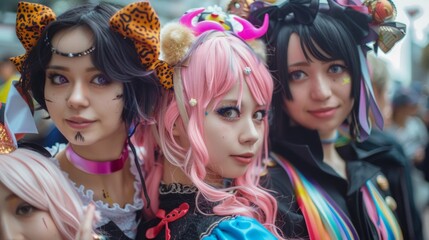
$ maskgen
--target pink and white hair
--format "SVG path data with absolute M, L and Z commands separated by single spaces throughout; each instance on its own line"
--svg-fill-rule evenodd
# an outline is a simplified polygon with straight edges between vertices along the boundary
M 183 101 L 177 99 L 173 91 L 167 91 L 163 97 L 161 109 L 157 113 L 157 134 L 160 151 L 169 162 L 181 169 L 199 190 L 199 197 L 203 197 L 209 201 L 219 203 L 213 209 L 214 214 L 224 216 L 241 215 L 255 218 L 281 239 L 274 225 L 277 211 L 277 204 L 275 198 L 259 185 L 259 176 L 263 168 L 262 159 L 268 157 L 268 146 L 267 142 L 268 128 L 268 119 L 264 119 L 265 130 L 263 147 L 257 160 L 253 162 L 244 176 L 234 179 L 231 187 L 225 188 L 214 188 L 204 181 L 207 173 L 206 167 L 210 160 L 204 138 L 204 128 L 205 112 L 213 110 L 226 94 L 238 83 L 241 89 L 237 102 L 241 102 L 243 84 L 246 83 L 253 97 L 258 104 L 267 106 L 267 112 L 270 105 L 273 89 L 273 80 L 263 61 L 258 58 L 250 47 L 243 40 L 228 32 L 210 31 L 202 34 L 195 40 L 187 54 L 175 70 L 180 71 L 181 79 L 175 79 L 175 90 L 179 91 L 176 82 L 181 81 L 183 88 Z M 145 161 L 144 167 L 147 174 L 148 192 L 151 199 L 151 206 L 152 214 L 158 212 L 158 189 L 162 174 L 162 162 L 149 157 Z M 185 149 L 176 142 L 173 132 L 173 125 L 177 128 L 186 129 L 191 148 Z M 178 104 L 184 106 L 187 117 L 180 116 Z M 198 103 L 194 107 L 189 104 L 190 98 L 196 99 Z M 252 70 L 250 75 L 245 75 L 244 70 L 248 66 Z M 144 133 L 146 143 L 154 142 L 147 138 L 148 133 Z M 214 103 L 213 109 L 208 109 L 209 103 Z M 231 193 L 235 189 L 235 194 Z
M 0 182 L 7 188 L 17 196 L 29 204 L 40 210 L 49 212 L 56 226 L 64 239 L 74 239 L 79 230 L 81 217 L 83 214 L 83 206 L 75 190 L 58 167 L 53 164 L 50 160 L 38 153 L 27 149 L 19 148 L 8 154 L 0 154 Z

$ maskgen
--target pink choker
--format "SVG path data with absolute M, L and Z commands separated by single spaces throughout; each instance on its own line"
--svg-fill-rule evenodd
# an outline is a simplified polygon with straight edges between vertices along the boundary
M 86 159 L 78 155 L 72 148 L 69 144 L 66 148 L 66 155 L 69 161 L 77 168 L 89 174 L 94 174 L 99 175 L 110 174 L 120 170 L 124 167 L 125 163 L 128 158 L 128 152 L 127 143 L 126 141 L 123 150 L 119 159 L 112 160 L 108 161 L 94 161 Z

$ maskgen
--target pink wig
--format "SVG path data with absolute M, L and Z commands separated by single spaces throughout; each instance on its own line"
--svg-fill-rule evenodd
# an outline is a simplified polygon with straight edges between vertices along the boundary
M 210 160 L 204 140 L 204 128 L 205 112 L 213 110 L 226 94 L 238 83 L 241 89 L 237 102 L 241 101 L 244 80 L 255 100 L 258 104 L 267 106 L 267 112 L 271 101 L 273 86 L 273 81 L 263 61 L 258 58 L 253 51 L 244 41 L 228 32 L 209 31 L 198 36 L 185 57 L 175 70 L 181 72 L 181 79 L 175 79 L 175 90 L 180 91 L 176 83 L 181 80 L 183 88 L 183 101 L 177 100 L 174 91 L 166 92 L 163 98 L 163 104 L 157 116 L 159 139 L 157 139 L 162 153 L 168 161 L 182 170 L 199 190 L 199 194 L 210 202 L 221 202 L 213 208 L 213 212 L 217 215 L 225 216 L 230 215 L 242 215 L 252 217 L 258 220 L 280 238 L 274 226 L 277 208 L 277 204 L 274 198 L 264 189 L 259 184 L 259 174 L 263 170 L 262 159 L 267 157 L 268 151 L 267 147 L 268 121 L 266 117 L 264 121 L 265 128 L 263 149 L 261 150 L 257 160 L 252 163 L 245 175 L 233 180 L 232 187 L 220 189 L 212 187 L 204 181 L 206 174 L 206 167 Z M 148 189 L 152 202 L 152 211 L 156 213 L 158 209 L 158 187 L 162 172 L 161 164 L 152 162 L 150 157 L 145 160 L 145 170 L 148 174 L 147 178 L 150 183 Z M 176 142 L 172 132 L 174 124 L 179 128 L 186 129 L 190 145 L 190 149 L 185 149 Z M 186 117 L 180 114 L 178 106 L 182 105 L 186 110 Z M 196 99 L 198 103 L 193 107 L 188 103 L 191 98 Z M 251 75 L 245 75 L 244 71 L 245 67 L 251 67 Z M 213 109 L 207 109 L 210 102 L 214 103 Z M 235 190 L 235 194 L 230 193 Z
M 27 203 L 43 211 L 49 212 L 56 226 L 62 235 L 64 239 L 74 239 L 80 227 L 80 219 L 83 213 L 83 206 L 79 198 L 74 189 L 58 167 L 53 164 L 50 160 L 38 153 L 27 149 L 22 149 L 18 149 L 8 154 L 0 154 L 0 182 L 7 188 Z

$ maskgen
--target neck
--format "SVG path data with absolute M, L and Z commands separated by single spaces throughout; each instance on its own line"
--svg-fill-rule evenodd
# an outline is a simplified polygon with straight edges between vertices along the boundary
M 335 144 L 339 137 L 339 135 L 338 131 L 334 131 L 334 132 L 324 136 L 322 134 L 320 135 L 321 141 L 322 144 L 325 145 L 335 145 Z
M 330 166 L 342 177 L 346 179 L 347 179 L 346 172 L 346 167 L 345 162 L 338 153 L 336 149 L 334 144 L 322 144 L 323 154 L 323 161 Z
M 89 174 L 100 175 L 113 174 L 111 173 L 117 172 L 123 169 L 128 158 L 128 153 L 127 142 L 126 140 L 122 147 L 121 152 L 119 155 L 119 157 L 108 160 L 98 161 L 85 158 L 77 153 L 72 147 L 74 146 L 68 145 L 66 149 L 66 156 L 69 161 L 73 166 L 82 171 Z
M 180 167 L 176 166 L 171 163 L 164 157 L 163 170 L 163 175 L 162 179 L 165 184 L 178 183 L 184 184 L 187 185 L 191 185 L 193 184 L 189 177 L 184 173 Z

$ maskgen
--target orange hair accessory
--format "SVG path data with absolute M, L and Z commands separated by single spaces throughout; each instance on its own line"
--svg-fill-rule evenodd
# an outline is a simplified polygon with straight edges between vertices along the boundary
M 393 2 L 394 1 L 388 0 L 365 0 L 363 4 L 367 6 L 369 11 L 373 18 L 373 20 L 377 25 L 386 21 L 393 20 L 396 16 L 397 14 L 396 7 Z
M 166 62 L 159 60 L 160 50 L 160 25 L 159 18 L 149 2 L 135 2 L 137 3 L 132 3 L 120 10 L 110 19 L 110 24 L 111 28 L 119 33 L 123 36 L 129 38 L 133 41 L 138 54 L 143 65 L 149 70 L 154 70 L 160 82 L 164 88 L 169 89 L 173 86 L 173 70 Z
M 3 124 L 0 123 L 0 154 L 7 154 L 13 152 L 16 148 L 11 137 L 10 137 L 6 128 Z
M 51 22 L 56 20 L 56 16 L 54 12 L 48 7 L 40 4 L 25 2 L 19 2 L 18 5 L 16 20 L 16 34 L 21 43 L 25 49 L 26 53 L 22 55 L 15 57 L 9 58 L 15 65 L 18 71 L 22 73 L 22 65 L 28 56 L 28 52 L 32 49 L 39 39 L 45 27 Z
M 1 115 L 0 116 L 1 121 L 0 126 L 0 154 L 7 154 L 15 150 L 18 145 L 16 141 L 23 137 L 25 133 L 36 133 L 38 132 L 31 112 L 27 102 L 24 100 L 15 84 L 13 83 L 9 91 L 7 99 L 7 104 L 0 103 Z

